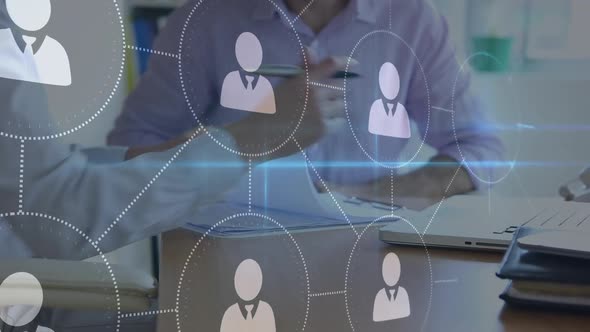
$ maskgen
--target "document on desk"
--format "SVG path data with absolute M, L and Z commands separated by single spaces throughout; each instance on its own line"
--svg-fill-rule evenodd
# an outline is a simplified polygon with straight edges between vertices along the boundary
M 217 222 L 216 218 L 222 218 L 223 215 L 228 216 L 228 210 L 234 213 L 244 213 L 250 211 L 271 217 L 289 230 L 299 230 L 312 229 L 320 227 L 345 226 L 352 224 L 366 224 L 391 212 L 375 208 L 370 204 L 351 204 L 346 202 L 346 197 L 337 193 L 318 193 L 310 177 L 308 164 L 301 154 L 292 156 L 263 164 L 253 169 L 251 177 L 246 176 L 240 184 L 225 197 L 225 201 L 203 212 L 209 220 Z M 259 224 L 250 223 L 247 225 L 233 226 L 222 225 L 217 230 L 234 233 L 244 233 L 266 231 L 282 227 L 277 225 L 261 228 Z M 191 228 L 197 227 L 202 229 L 211 223 L 203 223 L 191 223 Z

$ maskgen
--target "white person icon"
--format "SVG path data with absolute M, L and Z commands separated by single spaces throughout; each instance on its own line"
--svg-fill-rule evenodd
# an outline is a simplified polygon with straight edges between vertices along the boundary
M 246 259 L 238 267 L 235 274 L 234 284 L 237 294 L 240 299 L 237 303 L 229 307 L 224 314 L 221 325 L 220 332 L 276 332 L 276 326 L 274 313 L 270 305 L 262 300 L 258 299 L 263 283 L 263 274 L 260 265 L 255 261 L 251 259 Z
M 70 63 L 67 53 L 62 45 L 54 39 L 44 34 L 42 30 L 49 22 L 51 16 L 52 8 L 50 0 L 5 0 L 6 10 L 15 27 L 0 30 L 0 61 L 11 64 L 3 67 L 11 70 L 0 70 L 0 77 L 8 79 L 59 86 L 70 86 L 72 82 Z
M 387 62 L 382 65 L 379 74 L 379 84 L 381 93 L 383 97 L 375 101 L 371 106 L 369 120 L 369 132 L 376 135 L 407 139 L 411 137 L 410 120 L 405 106 L 395 100 L 398 97 L 400 89 L 400 77 L 397 69 L 391 62 Z
M 267 114 L 276 114 L 276 103 L 273 88 L 269 80 L 263 76 L 255 73 L 260 67 L 263 59 L 263 51 L 262 46 L 258 38 L 253 33 L 245 32 L 238 37 L 235 47 L 235 53 L 241 70 L 237 70 L 230 73 L 225 77 L 222 87 L 220 102 L 221 106 L 232 109 Z
M 376 297 L 374 302 L 373 317 L 373 322 L 383 322 L 404 318 L 410 316 L 410 304 L 408 292 L 403 287 L 398 285 L 401 274 L 401 264 L 398 256 L 394 253 L 390 253 L 384 258 L 382 269 L 383 278 L 387 287 L 380 290 Z
M 7 331 L 30 324 L 36 319 L 41 309 L 43 302 L 43 292 L 42 287 L 38 279 L 29 273 L 19 272 L 11 275 L 4 280 L 0 286 L 0 320 L 6 324 Z M 46 327 L 37 326 L 35 332 L 52 332 L 54 331 Z

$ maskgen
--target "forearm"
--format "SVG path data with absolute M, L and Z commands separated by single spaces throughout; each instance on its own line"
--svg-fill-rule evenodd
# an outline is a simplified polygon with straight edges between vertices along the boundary
M 431 183 L 436 185 L 436 192 L 438 193 L 437 197 L 449 197 L 470 192 L 476 189 L 476 187 L 466 168 L 453 158 L 445 155 L 437 155 L 430 160 L 430 164 L 418 170 L 419 176 L 424 179 L 419 183 Z

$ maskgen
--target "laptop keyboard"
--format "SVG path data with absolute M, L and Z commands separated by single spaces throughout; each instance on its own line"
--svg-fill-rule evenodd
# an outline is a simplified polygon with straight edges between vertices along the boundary
M 576 207 L 560 205 L 559 207 L 547 207 L 536 214 L 521 225 L 522 226 L 537 228 L 546 228 L 553 229 L 558 228 L 574 230 L 590 230 L 590 207 L 577 205 Z M 493 233 L 496 234 L 513 234 L 518 230 L 519 226 L 510 226 Z
M 580 229 L 588 228 L 590 224 L 590 209 L 586 208 L 579 208 L 575 209 L 571 207 L 563 207 L 559 209 L 546 208 L 526 222 L 521 226 L 544 228 L 557 228 Z

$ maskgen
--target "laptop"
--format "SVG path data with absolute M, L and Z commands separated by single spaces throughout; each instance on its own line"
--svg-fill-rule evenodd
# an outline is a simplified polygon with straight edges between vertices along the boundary
M 553 229 L 564 229 L 576 231 L 590 231 L 590 203 L 566 202 L 558 198 L 537 198 L 527 199 L 523 198 L 499 199 L 494 197 L 480 196 L 458 196 L 449 199 L 426 210 L 419 212 L 407 211 L 398 213 L 409 222 L 401 220 L 388 225 L 380 230 L 380 237 L 382 241 L 393 244 L 478 250 L 499 251 L 505 251 L 508 247 L 515 232 L 522 226 Z M 414 227 L 419 231 L 422 238 L 418 235 Z

